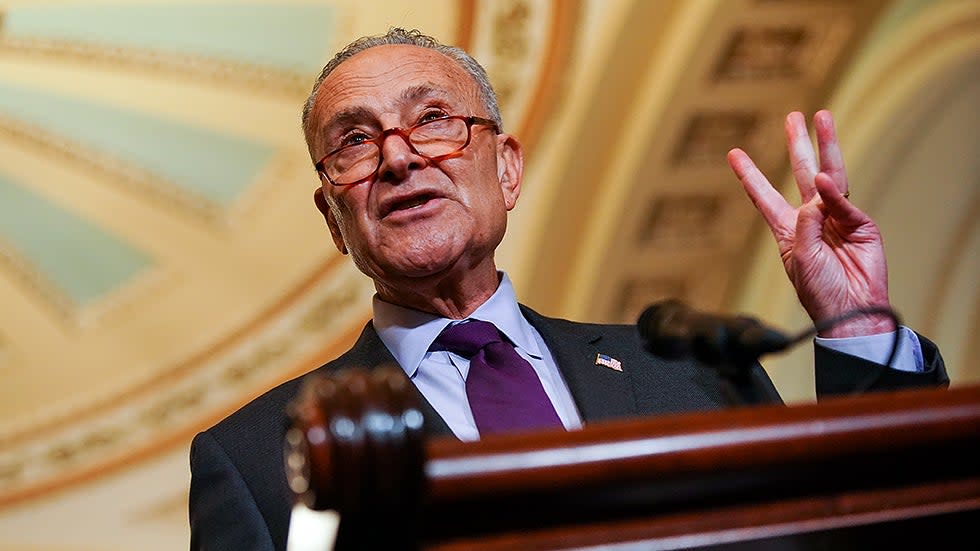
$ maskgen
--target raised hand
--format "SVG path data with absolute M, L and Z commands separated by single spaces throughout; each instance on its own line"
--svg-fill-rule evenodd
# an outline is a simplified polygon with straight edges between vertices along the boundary
M 784 267 L 802 305 L 814 321 L 830 318 L 860 307 L 888 307 L 887 269 L 880 231 L 870 218 L 848 200 L 848 182 L 831 113 L 824 110 L 816 113 L 813 119 L 819 151 L 819 165 L 807 128 L 805 116 L 798 112 L 789 113 L 784 124 L 793 173 L 803 203 L 794 209 L 773 186 L 744 151 L 734 148 L 728 154 L 728 161 L 750 199 L 766 221 L 776 241 Z M 891 320 L 882 316 L 854 318 L 820 335 L 827 337 L 844 337 L 882 333 L 894 330 Z

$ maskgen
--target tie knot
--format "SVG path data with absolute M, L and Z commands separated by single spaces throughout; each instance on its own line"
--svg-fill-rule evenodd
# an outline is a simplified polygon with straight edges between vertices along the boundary
M 503 337 L 495 325 L 489 322 L 478 320 L 470 320 L 470 321 L 447 326 L 436 339 L 434 343 L 463 357 L 470 358 L 489 344 L 503 342 Z

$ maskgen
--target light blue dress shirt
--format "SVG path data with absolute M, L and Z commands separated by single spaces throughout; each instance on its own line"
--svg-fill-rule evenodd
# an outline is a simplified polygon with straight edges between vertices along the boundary
M 465 382 L 469 367 L 469 359 L 447 351 L 429 351 L 430 346 L 446 326 L 458 321 L 388 303 L 375 296 L 373 302 L 374 326 L 382 341 L 422 394 L 461 441 L 479 440 L 479 434 L 466 396 Z M 550 352 L 539 333 L 524 317 L 519 308 L 512 284 L 505 272 L 500 272 L 500 283 L 495 293 L 468 318 L 491 322 L 514 343 L 517 352 L 532 365 L 567 431 L 581 428 L 582 420 L 567 385 Z M 816 339 L 821 345 L 883 364 L 891 349 L 893 333 L 879 335 L 837 339 Z M 921 372 L 923 361 L 918 339 L 913 332 L 903 327 L 903 334 L 895 368 Z
M 387 303 L 376 297 L 373 302 L 374 318 L 373 323 L 382 341 L 426 399 L 446 422 L 455 435 L 462 441 L 479 440 L 479 434 L 465 393 L 465 382 L 469 367 L 469 359 L 447 351 L 429 351 L 430 346 L 446 326 L 457 321 Z M 501 281 L 495 293 L 467 318 L 491 322 L 514 344 L 518 353 L 532 365 L 566 429 L 570 430 L 582 427 L 581 418 L 567 385 L 551 354 L 537 330 L 527 322 L 519 308 L 513 288 L 508 276 L 501 272 Z
M 826 338 L 816 337 L 815 342 L 827 348 L 855 356 L 879 364 L 885 364 L 891 351 L 894 340 L 894 332 L 858 337 L 838 338 Z M 922 372 L 924 368 L 924 361 L 920 342 L 917 335 L 910 328 L 899 326 L 900 333 L 897 352 L 891 367 L 895 369 L 910 372 Z

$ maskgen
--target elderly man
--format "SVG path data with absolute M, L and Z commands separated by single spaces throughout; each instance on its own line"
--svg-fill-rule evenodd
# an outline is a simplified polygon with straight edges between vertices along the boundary
M 303 130 L 322 185 L 314 197 L 338 249 L 375 282 L 374 317 L 351 350 L 319 370 L 398 363 L 419 391 L 429 432 L 471 440 L 489 432 L 547 427 L 574 429 L 595 420 L 725 407 L 717 375 L 691 361 L 668 361 L 645 352 L 635 327 L 591 325 L 546 318 L 519 304 L 508 277 L 497 269 L 493 253 L 504 236 L 508 213 L 516 204 L 523 180 L 523 152 L 517 137 L 504 133 L 496 99 L 483 69 L 469 55 L 416 32 L 392 29 L 387 35 L 356 40 L 327 64 L 303 111 Z M 885 263 L 879 232 L 871 220 L 847 200 L 847 183 L 829 112 L 815 116 L 820 162 L 812 149 L 804 118 L 796 112 L 787 118 L 788 143 L 804 205 L 792 209 L 740 149 L 729 153 L 730 164 L 775 235 L 787 271 L 808 314 L 819 320 L 859 307 L 888 305 Z M 291 503 L 282 463 L 286 405 L 301 385 L 298 379 L 275 388 L 196 438 L 191 451 L 192 475 L 190 509 L 193 549 L 285 549 Z M 901 352 L 893 370 L 872 363 L 888 355 L 893 330 L 887 319 L 859 318 L 837 327 L 819 339 L 817 349 L 818 391 L 843 391 L 872 381 L 872 389 L 946 383 L 947 379 L 934 345 L 902 327 Z M 602 355 L 618 359 L 621 370 L 595 367 Z

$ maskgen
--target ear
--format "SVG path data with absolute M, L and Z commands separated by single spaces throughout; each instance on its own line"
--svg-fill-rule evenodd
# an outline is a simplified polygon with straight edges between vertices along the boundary
M 323 216 L 328 227 L 336 247 L 344 255 L 349 254 L 338 224 L 334 214 L 325 196 L 324 189 L 321 187 L 314 190 L 314 203 Z
M 522 145 L 514 136 L 507 134 L 499 134 L 497 138 L 497 156 L 498 178 L 503 194 L 506 207 L 508 211 L 514 208 L 520 194 L 523 176 L 524 158 Z

